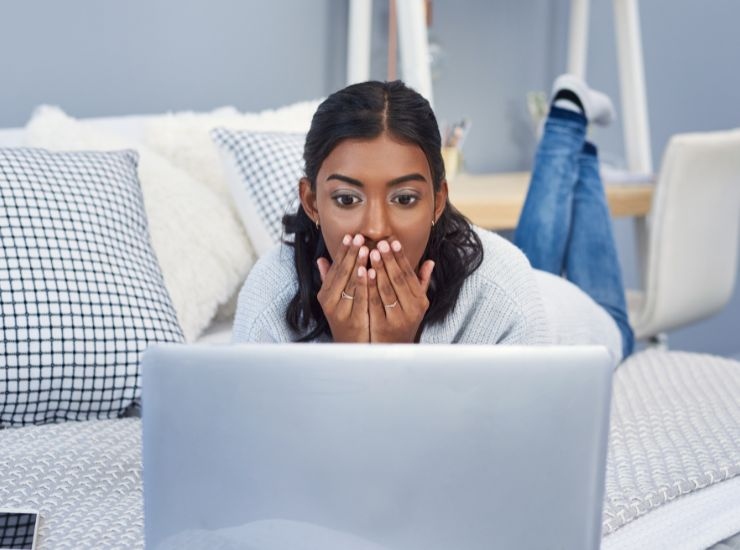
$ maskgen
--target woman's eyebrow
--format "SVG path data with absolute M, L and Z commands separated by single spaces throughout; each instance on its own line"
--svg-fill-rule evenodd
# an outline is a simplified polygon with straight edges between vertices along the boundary
M 326 178 L 326 182 L 333 179 L 341 181 L 359 187 L 364 187 L 364 184 L 359 180 L 341 174 L 333 173 Z
M 410 181 L 416 181 L 427 182 L 426 178 L 420 173 L 413 173 L 402 176 L 393 179 L 388 182 L 388 186 L 393 186 Z
M 389 186 L 393 186 L 410 181 L 416 181 L 427 182 L 426 178 L 421 173 L 413 173 L 395 178 L 389 181 L 387 185 Z M 360 180 L 341 174 L 333 173 L 327 177 L 326 181 L 333 180 L 331 179 L 337 180 L 359 187 L 364 187 L 364 184 Z

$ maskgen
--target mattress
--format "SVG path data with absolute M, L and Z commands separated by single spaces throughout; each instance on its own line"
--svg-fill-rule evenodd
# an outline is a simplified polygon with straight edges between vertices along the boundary
M 740 528 L 740 407 L 740 363 L 714 356 L 685 353 L 647 351 L 630 358 L 615 373 L 603 519 L 603 549 L 668 548 L 702 549 L 724 540 L 716 549 L 738 548 Z M 143 548 L 143 494 L 141 468 L 141 424 L 138 418 L 125 418 L 0 430 L 0 506 L 32 508 L 40 510 L 39 548 Z

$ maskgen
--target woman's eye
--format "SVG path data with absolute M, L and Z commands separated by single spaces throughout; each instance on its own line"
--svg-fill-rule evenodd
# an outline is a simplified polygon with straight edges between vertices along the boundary
M 419 199 L 415 195 L 409 194 L 402 194 L 394 197 L 393 201 L 403 206 L 408 206 L 415 203 Z
M 360 200 L 358 196 L 347 194 L 341 194 L 333 197 L 337 204 L 341 206 L 351 206 L 360 202 Z

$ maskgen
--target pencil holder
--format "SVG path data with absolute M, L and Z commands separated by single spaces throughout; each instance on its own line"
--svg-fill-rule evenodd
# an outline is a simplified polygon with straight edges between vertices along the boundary
M 449 182 L 453 182 L 461 167 L 462 159 L 462 155 L 460 149 L 456 147 L 442 147 L 441 153 L 445 167 L 446 177 Z

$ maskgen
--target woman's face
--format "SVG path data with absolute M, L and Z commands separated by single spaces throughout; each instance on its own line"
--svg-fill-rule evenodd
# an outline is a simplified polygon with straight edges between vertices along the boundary
M 390 243 L 394 240 L 399 240 L 411 265 L 417 268 L 426 248 L 433 222 L 442 214 L 447 198 L 447 185 L 444 180 L 438 192 L 434 192 L 430 169 L 426 158 L 420 146 L 399 141 L 384 133 L 373 139 L 348 139 L 339 143 L 323 162 L 318 173 L 315 190 L 311 192 L 310 183 L 305 177 L 300 184 L 301 200 L 304 210 L 316 223 L 318 219 L 327 248 L 334 258 L 344 236 L 362 234 L 370 251 L 383 239 Z

